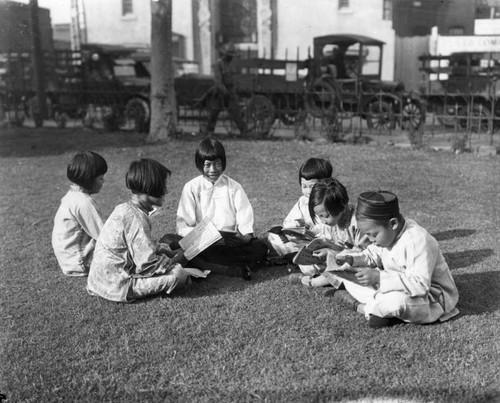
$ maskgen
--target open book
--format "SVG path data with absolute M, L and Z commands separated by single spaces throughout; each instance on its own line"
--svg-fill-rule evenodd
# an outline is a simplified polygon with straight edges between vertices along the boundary
M 339 278 L 353 282 L 359 285 L 361 285 L 355 275 L 360 268 L 358 267 L 354 268 L 347 263 L 340 265 L 336 263 L 336 257 L 332 255 L 328 255 L 327 260 L 327 266 L 326 270 L 321 274 L 332 282 L 333 286 L 336 282 L 334 275 Z
M 187 260 L 191 260 L 200 253 L 220 239 L 223 238 L 208 216 L 199 223 L 197 225 L 192 231 L 179 241 L 179 244 L 182 249 Z
M 315 234 L 311 231 L 304 227 L 295 227 L 291 228 L 282 228 L 282 232 L 288 239 L 290 241 L 298 243 L 301 242 L 309 242 L 315 239 Z
M 313 252 L 316 250 L 326 248 L 331 249 L 338 253 L 344 250 L 345 248 L 333 242 L 334 241 L 318 238 L 316 238 L 307 244 L 301 247 L 293 259 L 293 263 L 301 265 L 311 265 L 315 264 L 324 263 L 321 259 L 313 255 Z

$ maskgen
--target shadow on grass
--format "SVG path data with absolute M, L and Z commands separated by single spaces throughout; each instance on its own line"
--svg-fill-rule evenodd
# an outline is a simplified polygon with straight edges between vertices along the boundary
M 500 306 L 500 272 L 490 271 L 489 272 L 471 273 L 453 275 L 459 292 L 459 298 L 458 307 L 463 315 L 479 315 L 493 312 L 499 310 Z
M 39 129 L 29 128 L 2 128 L 0 131 L 0 157 L 33 157 L 54 155 L 58 155 L 67 152 L 75 152 L 85 149 L 120 148 L 141 146 L 145 144 L 145 135 L 133 132 L 105 132 L 94 130 L 87 130 L 80 128 L 71 129 L 43 128 Z
M 441 241 L 453 239 L 453 238 L 466 237 L 474 234 L 478 231 L 477 230 L 471 229 L 451 229 L 453 230 L 449 230 L 438 232 L 431 235 L 438 241 Z
M 491 249 L 481 249 L 477 250 L 470 250 L 457 252 L 443 253 L 444 256 L 451 270 L 467 267 L 478 263 L 482 261 L 492 255 L 494 251 Z

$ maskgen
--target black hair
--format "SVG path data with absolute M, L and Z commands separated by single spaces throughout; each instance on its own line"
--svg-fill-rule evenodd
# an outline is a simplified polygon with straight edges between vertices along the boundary
M 345 212 L 349 209 L 351 217 L 354 210 L 354 208 L 347 209 L 349 200 L 347 190 L 343 184 L 335 178 L 328 178 L 318 181 L 313 187 L 310 194 L 308 207 L 311 218 L 316 224 L 314 208 L 319 205 L 324 204 L 326 211 L 332 216 L 337 216 L 341 213 Z M 339 227 L 344 227 L 339 223 Z
M 171 175 L 171 171 L 154 159 L 147 158 L 143 158 L 132 162 L 126 175 L 126 186 L 135 194 L 139 193 L 148 195 L 154 197 L 163 197 L 167 191 L 166 179 Z
M 377 225 L 379 225 L 385 228 L 389 228 L 390 224 L 390 220 L 393 218 L 397 219 L 399 223 L 403 223 L 405 221 L 403 216 L 400 212 L 393 217 L 388 218 L 384 219 L 375 219 L 367 217 L 361 214 L 359 214 L 356 210 L 355 217 L 356 215 L 356 220 L 358 223 L 362 221 L 369 220 L 373 222 Z
M 205 161 L 212 161 L 220 159 L 222 164 L 222 169 L 225 170 L 226 166 L 226 157 L 225 150 L 223 146 L 219 141 L 214 139 L 206 138 L 200 142 L 196 150 L 195 157 L 195 162 L 196 166 L 199 171 L 203 172 L 203 169 Z
M 67 178 L 72 182 L 80 186 L 85 189 L 90 190 L 93 186 L 95 181 L 98 176 L 106 174 L 108 167 L 104 158 L 100 155 L 92 151 L 81 151 L 74 156 L 67 167 Z
M 331 164 L 328 160 L 320 158 L 310 158 L 301 165 L 299 172 L 299 184 L 301 184 L 301 179 L 304 178 L 305 180 L 318 179 L 318 180 L 330 178 L 333 172 L 333 168 Z

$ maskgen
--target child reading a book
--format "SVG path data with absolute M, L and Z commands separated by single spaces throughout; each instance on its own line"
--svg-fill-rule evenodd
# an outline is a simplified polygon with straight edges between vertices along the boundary
M 67 178 L 71 181 L 70 189 L 62 199 L 54 219 L 54 225 L 52 233 L 52 246 L 59 265 L 65 275 L 72 276 L 87 276 L 90 265 L 96 241 L 104 222 L 101 214 L 91 195 L 99 193 L 102 188 L 108 167 L 104 157 L 92 151 L 84 151 L 76 154 L 71 160 L 67 167 Z
M 345 289 L 361 304 L 358 310 L 364 313 L 370 327 L 378 328 L 404 322 L 419 324 L 431 323 L 437 321 L 446 321 L 459 313 L 456 307 L 458 299 L 458 292 L 450 270 L 441 252 L 437 241 L 426 230 L 410 219 L 406 219 L 400 214 L 397 195 L 387 191 L 369 191 L 361 194 L 358 198 L 356 213 L 359 229 L 374 242 L 361 253 L 351 253 L 337 258 L 339 265 L 346 262 L 357 271 L 356 276 L 360 285 L 344 280 Z
M 308 204 L 311 191 L 314 185 L 320 180 L 330 178 L 333 172 L 332 164 L 327 160 L 320 158 L 309 158 L 300 166 L 298 178 L 302 194 L 283 221 L 283 226 L 274 227 L 269 231 L 263 234 L 262 238 L 268 246 L 271 255 L 285 256 L 285 259 L 269 258 L 270 262 L 283 263 L 287 261 L 291 261 L 303 243 L 303 237 L 298 237 L 294 240 L 294 231 L 292 230 L 287 234 L 287 229 L 303 229 L 306 233 L 311 235 L 311 239 L 315 237 L 317 233 L 321 233 L 322 224 L 313 222 L 309 210 Z
M 175 260 L 182 261 L 182 255 L 176 257 L 167 246 L 152 240 L 150 216 L 163 204 L 167 189 L 167 178 L 170 174 L 169 170 L 156 160 L 144 158 L 137 161 L 132 162 L 126 175 L 126 185 L 132 192 L 130 200 L 117 206 L 104 224 L 98 239 L 88 277 L 87 290 L 90 294 L 118 302 L 132 302 L 138 299 L 161 293 L 170 294 L 174 289 L 188 285 L 190 281 L 189 276 L 180 264 L 174 264 Z
M 224 147 L 218 140 L 207 138 L 202 141 L 196 149 L 195 158 L 195 164 L 201 175 L 186 183 L 182 192 L 177 211 L 177 234 L 181 237 L 185 237 L 198 224 L 205 218 L 209 218 L 222 235 L 222 239 L 206 249 L 190 261 L 190 266 L 212 271 L 213 273 L 250 280 L 252 271 L 264 258 L 267 252 L 267 247 L 265 243 L 255 237 L 253 233 L 254 216 L 252 207 L 242 186 L 237 182 L 224 174 L 226 167 L 226 155 Z M 172 247 L 176 246 L 174 241 Z
M 341 278 L 332 283 L 332 279 L 320 275 L 326 268 L 326 261 L 328 254 L 337 253 L 343 249 L 349 249 L 362 250 L 368 245 L 368 239 L 359 232 L 354 214 L 354 207 L 349 202 L 348 194 L 344 185 L 337 178 L 329 178 L 315 184 L 310 194 L 308 209 L 314 223 L 318 220 L 325 225 L 317 237 L 324 240 L 323 244 L 317 243 L 316 250 L 311 250 L 312 245 L 304 246 L 294 259 L 294 263 L 299 265 L 301 273 L 292 273 L 289 280 L 293 283 L 316 287 L 331 285 L 337 289 L 341 284 Z M 310 256 L 302 257 L 309 251 L 313 261 L 317 264 L 311 264 Z

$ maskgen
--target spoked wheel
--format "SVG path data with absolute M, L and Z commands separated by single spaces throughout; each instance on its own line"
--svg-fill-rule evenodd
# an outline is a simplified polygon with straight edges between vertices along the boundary
M 150 110 L 149 105 L 144 99 L 136 97 L 129 100 L 125 107 L 125 117 L 127 126 L 131 125 L 134 130 L 140 133 L 146 132 L 149 130 L 150 114 Z
M 249 132 L 256 134 L 258 136 L 268 136 L 275 119 L 275 109 L 271 101 L 266 96 L 260 95 L 255 95 L 249 99 L 246 108 L 246 119 Z
M 470 115 L 468 119 L 468 127 L 467 124 L 467 119 L 463 119 L 466 121 L 464 123 L 466 128 L 470 129 L 470 132 L 477 133 L 489 133 L 489 121 L 491 118 L 491 112 L 489 108 L 483 104 L 477 104 L 473 106 Z
M 366 116 L 367 124 L 369 129 L 382 130 L 392 130 L 395 126 L 395 122 L 394 113 L 390 104 L 384 101 L 378 101 L 378 100 L 370 103 L 366 112 Z
M 410 101 L 403 106 L 401 120 L 401 127 L 404 129 L 411 129 L 415 130 L 419 128 L 423 124 L 425 120 L 425 114 L 419 102 L 414 101 Z
M 305 95 L 305 103 L 307 112 L 316 117 L 321 117 L 330 113 L 335 110 L 339 98 L 338 91 L 333 84 L 326 80 L 319 78 L 307 87 Z

